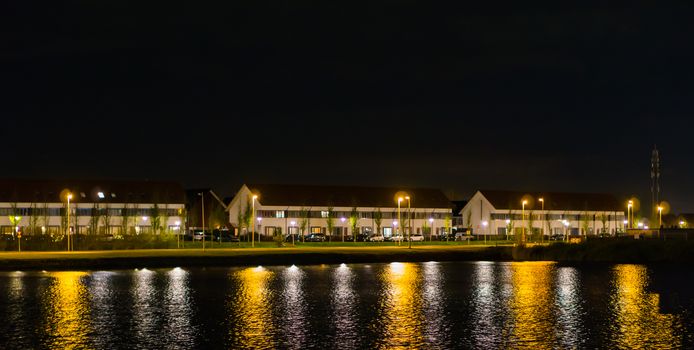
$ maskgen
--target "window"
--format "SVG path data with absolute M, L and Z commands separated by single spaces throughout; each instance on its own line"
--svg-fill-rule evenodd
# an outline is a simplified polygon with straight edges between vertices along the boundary
M 280 210 L 281 211 L 276 211 L 275 213 L 275 217 L 278 218 L 285 218 L 285 212 Z
M 384 227 L 382 228 L 383 232 L 383 235 L 384 237 L 388 237 L 392 236 L 392 228 L 390 227 Z
M 324 218 L 328 218 L 329 214 L 329 212 L 327 211 L 321 211 L 321 217 Z
M 311 233 L 316 234 L 324 233 L 323 232 L 322 227 L 317 227 L 313 226 L 315 227 L 311 227 Z

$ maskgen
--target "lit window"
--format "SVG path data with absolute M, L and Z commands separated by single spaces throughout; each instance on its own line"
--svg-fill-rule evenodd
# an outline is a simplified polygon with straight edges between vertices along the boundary
M 285 218 L 285 212 L 283 211 L 276 211 L 275 216 L 277 218 Z
M 102 198 L 106 198 L 105 197 L 103 192 L 98 192 L 97 194 L 99 198 L 104 199 Z
M 111 193 L 111 197 L 114 198 L 116 198 L 116 194 L 115 193 Z
M 321 217 L 324 218 L 328 218 L 329 214 L 329 212 L 327 211 L 321 211 Z

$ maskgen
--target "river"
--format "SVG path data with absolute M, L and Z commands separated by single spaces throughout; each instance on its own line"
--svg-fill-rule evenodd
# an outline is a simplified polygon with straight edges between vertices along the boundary
M 694 348 L 694 290 L 691 286 L 694 273 L 686 266 L 605 265 L 565 266 L 550 262 L 428 262 L 424 263 L 405 263 L 215 268 L 181 268 L 102 271 L 22 271 L 0 273 L 0 343 L 4 349 L 48 348 L 145 349 L 244 348 L 287 349 L 382 349 L 403 348 L 450 349 L 463 348 L 486 349 L 516 348 L 545 349 L 607 348 L 612 349 L 663 348 Z

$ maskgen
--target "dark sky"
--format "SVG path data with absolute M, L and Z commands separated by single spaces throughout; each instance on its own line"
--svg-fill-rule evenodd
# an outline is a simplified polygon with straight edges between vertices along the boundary
M 662 193 L 676 212 L 694 211 L 693 148 L 694 17 L 690 1 L 554 2 L 539 3 L 399 1 L 228 1 L 215 5 L 196 2 L 96 1 L 36 2 L 13 0 L 0 4 L 0 70 L 3 158 L 2 177 L 82 177 L 179 180 L 187 187 L 209 186 L 229 196 L 244 182 L 302 183 L 438 187 L 464 198 L 477 188 L 605 192 L 638 196 L 649 203 L 650 151 L 655 143 L 662 152 Z

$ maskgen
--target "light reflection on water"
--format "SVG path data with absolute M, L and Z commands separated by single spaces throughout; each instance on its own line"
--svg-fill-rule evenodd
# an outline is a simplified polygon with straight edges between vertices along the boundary
M 335 343 L 335 348 L 340 349 L 351 349 L 356 347 L 358 334 L 357 321 L 355 310 L 358 302 L 357 293 L 353 285 L 354 273 L 344 264 L 342 264 L 333 271 L 333 284 L 331 297 L 332 313 L 332 317 L 335 328 L 339 335 L 339 342 Z
M 269 288 L 269 284 L 274 275 L 270 270 L 260 267 L 242 269 L 233 273 L 233 277 L 237 284 L 237 294 L 233 296 L 232 303 L 229 313 L 232 318 L 230 322 L 231 326 L 231 342 L 242 348 L 265 349 L 274 348 L 274 326 L 272 322 L 270 301 L 273 296 L 272 290 Z
M 424 345 L 423 331 L 424 327 L 424 318 L 422 312 L 423 301 L 422 303 L 420 265 L 412 263 L 391 263 L 383 270 L 381 278 L 385 281 L 385 286 L 382 292 L 383 299 L 382 304 L 383 308 L 380 313 L 381 319 L 377 321 L 382 325 L 384 332 L 378 348 L 390 349 L 397 348 L 418 348 Z
M 42 298 L 42 304 L 44 308 L 44 328 L 47 346 L 55 349 L 78 348 L 90 348 L 92 341 L 89 337 L 92 331 L 90 315 L 90 296 L 83 282 L 83 278 L 89 275 L 85 272 L 52 272 L 47 275 L 52 279 Z
M 645 266 L 637 265 L 618 265 L 614 267 L 613 292 L 610 305 L 613 313 L 615 322 L 611 324 L 610 333 L 614 335 L 614 348 L 627 349 L 656 348 L 681 348 L 683 332 L 681 321 L 678 316 L 659 313 L 659 294 L 649 293 L 646 289 L 648 282 L 648 272 Z
M 120 271 L 25 273 L 16 272 L 0 273 L 0 343 L 2 348 L 75 348 L 184 349 L 199 348 L 296 349 L 431 348 L 438 349 L 461 348 L 490 349 L 513 348 L 547 349 L 618 348 L 693 348 L 694 321 L 691 310 L 675 307 L 666 315 L 659 308 L 660 296 L 649 288 L 654 271 L 642 265 L 624 265 L 592 267 L 569 267 L 547 262 L 519 263 L 442 263 L 430 262 L 329 266 L 141 270 Z M 678 287 L 679 305 L 694 305 L 694 297 L 688 288 Z M 693 276 L 686 268 L 673 272 L 686 282 Z M 660 278 L 659 290 L 675 287 L 670 280 Z

